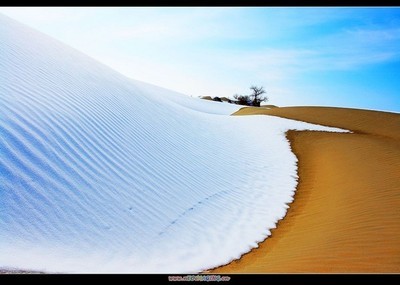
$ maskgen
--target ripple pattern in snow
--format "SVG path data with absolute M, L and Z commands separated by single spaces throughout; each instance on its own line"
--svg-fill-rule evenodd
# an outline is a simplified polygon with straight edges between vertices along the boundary
M 288 129 L 339 130 L 273 117 L 262 116 L 240 117 L 229 116 L 238 106 L 191 98 L 165 89 L 129 79 L 71 48 L 57 41 L 12 20 L 0 14 L 0 267 L 12 267 L 55 272 L 196 272 L 226 263 L 251 249 L 268 236 L 278 220 L 283 218 L 294 193 L 296 185 L 296 160 L 284 135 Z

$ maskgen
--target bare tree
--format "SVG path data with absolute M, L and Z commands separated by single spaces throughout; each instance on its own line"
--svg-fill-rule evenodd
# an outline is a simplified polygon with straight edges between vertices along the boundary
M 241 95 L 235 94 L 234 97 L 237 101 L 236 100 L 237 104 L 242 105 L 250 105 L 251 101 L 251 99 L 249 95 Z
M 266 93 L 266 92 L 262 86 L 260 87 L 254 86 L 254 85 L 249 88 L 254 92 L 249 96 L 252 98 L 252 105 L 258 107 L 260 107 L 261 102 L 268 101 L 268 97 L 264 96 L 261 95 Z

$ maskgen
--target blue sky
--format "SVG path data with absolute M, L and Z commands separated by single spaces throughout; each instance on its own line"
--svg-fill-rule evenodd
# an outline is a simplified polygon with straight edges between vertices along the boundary
M 232 97 L 234 93 L 248 94 L 250 85 L 265 86 L 270 103 L 281 106 L 304 105 L 338 106 L 384 110 L 400 112 L 400 8 L 227 8 L 154 8 L 116 7 L 58 8 L 35 7 L 23 8 L 1 7 L 0 12 L 35 28 L 85 53 L 131 78 L 144 81 L 194 96 L 206 95 Z

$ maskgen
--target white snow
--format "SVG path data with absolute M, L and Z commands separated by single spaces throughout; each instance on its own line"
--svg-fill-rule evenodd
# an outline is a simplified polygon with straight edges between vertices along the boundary
M 71 48 L 0 14 L 0 267 L 40 270 L 51 272 L 101 272 L 105 273 L 128 272 L 134 273 L 145 272 L 191 273 L 221 265 L 241 256 L 267 237 L 278 221 L 284 217 L 297 185 L 296 159 L 284 134 L 288 129 L 332 131 L 342 130 L 268 116 L 229 116 L 238 106 L 193 98 L 127 78 Z

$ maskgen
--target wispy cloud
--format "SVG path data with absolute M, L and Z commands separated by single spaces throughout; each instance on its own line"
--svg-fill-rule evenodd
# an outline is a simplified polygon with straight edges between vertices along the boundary
M 235 68 L 241 69 L 247 72 L 252 71 L 260 74 L 260 77 L 267 76 L 276 80 L 283 80 L 291 76 L 306 72 L 313 72 L 335 70 L 354 70 L 368 65 L 384 63 L 400 59 L 400 29 L 394 29 L 390 28 L 377 30 L 363 29 L 349 30 L 326 37 L 316 39 L 310 42 L 306 45 L 301 43 L 300 47 L 286 48 L 262 48 L 256 51 L 244 51 L 228 54 L 224 60 L 225 64 L 229 65 Z
M 367 67 L 379 66 L 385 63 L 400 61 L 400 9 L 294 8 L 119 8 L 17 8 L 1 7 L 0 11 L 49 34 L 69 44 L 130 77 L 149 82 L 194 95 L 200 95 L 217 93 L 226 96 L 239 92 L 245 92 L 248 84 L 257 84 L 268 85 L 268 89 L 288 97 L 298 91 L 297 84 L 305 77 L 310 78 L 323 72 L 327 74 L 331 71 L 359 71 Z M 314 90 L 323 90 L 327 85 L 317 86 L 320 82 L 315 82 Z
M 368 28 L 360 28 L 348 29 L 340 33 L 331 35 L 315 43 L 321 55 L 321 61 L 324 63 L 330 63 L 331 69 L 351 69 L 361 67 L 370 64 L 377 64 L 399 59 L 400 55 L 400 28 L 387 28 L 372 29 Z
M 1 7 L 0 12 L 11 16 L 24 22 L 29 23 L 34 26 L 39 26 L 43 24 L 53 25 L 59 23 L 72 23 L 75 21 L 83 20 L 85 16 L 85 11 L 89 8 L 84 8 L 78 11 L 71 8 L 66 7 L 62 9 L 58 9 L 50 7 Z

